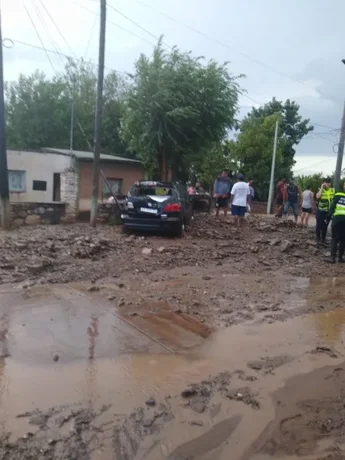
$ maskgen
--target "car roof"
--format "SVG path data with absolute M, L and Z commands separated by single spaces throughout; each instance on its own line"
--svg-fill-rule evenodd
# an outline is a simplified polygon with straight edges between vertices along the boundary
M 156 186 L 161 187 L 170 188 L 174 187 L 174 184 L 168 182 L 154 181 L 147 181 L 143 180 L 137 182 L 136 185 L 152 186 Z

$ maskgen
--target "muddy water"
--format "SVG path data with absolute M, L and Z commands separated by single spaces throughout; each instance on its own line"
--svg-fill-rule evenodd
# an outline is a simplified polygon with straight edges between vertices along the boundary
M 207 377 L 226 370 L 241 370 L 254 375 L 256 370 L 247 367 L 249 362 L 262 363 L 259 379 L 251 383 L 251 391 L 257 394 L 261 409 L 256 411 L 236 401 L 223 404 L 217 414 L 211 418 L 206 414 L 197 414 L 204 426 L 188 426 L 191 414 L 180 404 L 175 405 L 175 420 L 162 429 L 158 439 L 154 439 L 148 456 L 137 457 L 153 460 L 185 458 L 217 459 L 270 458 L 270 454 L 247 451 L 262 435 L 263 430 L 275 417 L 275 403 L 271 395 L 283 387 L 289 379 L 332 365 L 341 364 L 345 325 L 345 309 L 338 307 L 329 312 L 308 315 L 273 324 L 242 324 L 213 333 L 205 340 L 205 328 L 195 324 L 186 326 L 186 321 L 180 315 L 177 321 L 163 313 L 160 320 L 146 322 L 141 318 L 123 317 L 97 294 L 87 294 L 82 290 L 62 286 L 34 289 L 28 292 L 3 291 L 0 295 L 0 375 L 0 428 L 11 433 L 13 438 L 24 435 L 28 430 L 27 419 L 16 416 L 37 408 L 46 410 L 52 407 L 79 403 L 87 407 L 99 407 L 103 404 L 112 404 L 112 414 L 127 414 L 151 396 L 161 401 L 165 396 L 178 394 L 189 382 L 198 382 Z M 304 279 L 300 285 L 306 288 L 305 296 L 295 300 L 304 304 L 328 300 L 315 296 L 314 290 Z M 316 347 L 329 345 L 339 355 L 335 359 L 324 353 L 311 353 Z M 334 279 L 327 284 L 339 289 L 342 285 Z M 266 368 L 266 361 L 274 364 Z

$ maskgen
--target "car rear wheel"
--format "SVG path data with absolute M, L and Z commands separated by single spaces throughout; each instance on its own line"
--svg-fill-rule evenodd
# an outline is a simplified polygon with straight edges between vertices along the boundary
M 175 235 L 179 238 L 183 238 L 185 235 L 186 228 L 185 227 L 185 222 L 183 221 L 181 221 L 175 233 Z

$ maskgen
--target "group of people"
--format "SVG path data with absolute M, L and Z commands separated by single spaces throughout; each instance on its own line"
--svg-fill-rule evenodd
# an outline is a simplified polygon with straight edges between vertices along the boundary
M 309 218 L 313 213 L 313 209 L 316 208 L 316 239 L 319 246 L 324 248 L 329 224 L 332 220 L 331 256 L 325 260 L 334 264 L 338 259 L 339 263 L 345 263 L 344 255 L 345 251 L 345 183 L 342 191 L 335 191 L 330 177 L 325 177 L 318 191 L 315 195 L 308 184 L 303 192 L 293 180 L 287 183 L 285 179 L 281 179 L 277 184 L 275 194 L 277 207 L 276 218 L 287 217 L 291 207 L 296 224 L 298 220 L 299 211 L 301 207 L 301 221 L 302 225 L 308 226 Z M 214 183 L 214 196 L 216 200 L 216 217 L 219 218 L 220 210 L 222 210 L 226 219 L 230 208 L 238 227 L 242 226 L 246 212 L 250 212 L 255 193 L 252 180 L 246 182 L 243 174 L 237 175 L 237 181 L 234 185 L 227 172 L 223 171 L 216 179 Z M 204 193 L 200 183 L 196 182 L 195 186 L 189 189 L 189 193 Z
M 332 228 L 331 257 L 325 260 L 335 264 L 338 252 L 338 262 L 345 263 L 344 255 L 345 249 L 345 183 L 343 191 L 336 192 L 332 185 L 331 177 L 325 177 L 315 197 L 309 185 L 305 191 L 301 192 L 300 188 L 293 182 L 286 183 L 284 179 L 280 180 L 276 187 L 276 203 L 278 207 L 276 217 L 287 216 L 291 207 L 297 224 L 300 205 L 302 209 L 301 219 L 302 225 L 308 225 L 309 216 L 313 213 L 314 206 L 316 206 L 316 238 L 318 245 L 322 247 L 326 245 L 326 237 L 330 221 L 332 220 Z
M 237 178 L 237 182 L 233 184 L 227 172 L 223 171 L 220 176 L 217 177 L 214 183 L 214 195 L 216 199 L 216 216 L 218 219 L 221 208 L 223 210 L 225 219 L 227 217 L 229 206 L 229 200 L 231 200 L 231 213 L 234 217 L 237 225 L 239 228 L 243 223 L 245 214 L 251 210 L 251 204 L 255 194 L 252 180 L 246 182 L 243 174 L 239 174 Z

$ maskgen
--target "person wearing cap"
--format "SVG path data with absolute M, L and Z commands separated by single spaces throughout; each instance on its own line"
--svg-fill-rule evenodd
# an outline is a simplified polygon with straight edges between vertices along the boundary
M 214 183 L 214 195 L 216 199 L 216 216 L 218 219 L 220 209 L 224 209 L 224 217 L 227 217 L 229 201 L 230 191 L 232 187 L 231 179 L 226 171 L 223 171 L 220 176 L 217 177 Z
M 326 259 L 327 262 L 332 263 L 336 262 L 337 251 L 338 253 L 338 259 L 339 263 L 345 263 L 344 257 L 345 247 L 345 184 L 344 182 L 343 191 L 336 192 L 330 210 L 328 214 L 328 221 L 332 219 L 332 232 L 331 253 L 331 257 Z
M 284 217 L 288 217 L 289 209 L 291 207 L 294 215 L 295 223 L 297 224 L 298 219 L 299 207 L 299 203 L 301 199 L 302 194 L 300 189 L 295 183 L 292 179 L 286 189 L 286 198 L 288 198 L 284 201 L 283 214 Z
M 319 244 L 325 244 L 325 241 L 329 222 L 328 215 L 330 211 L 333 199 L 334 199 L 335 191 L 331 184 L 331 177 L 325 177 L 323 183 L 316 196 L 317 203 L 316 224 L 316 239 Z
M 244 174 L 238 174 L 238 182 L 234 184 L 231 191 L 231 195 L 232 201 L 231 210 L 232 214 L 235 218 L 235 222 L 239 228 L 243 223 L 244 217 L 247 210 L 248 205 L 248 201 L 250 198 L 250 189 L 249 185 L 245 181 Z

